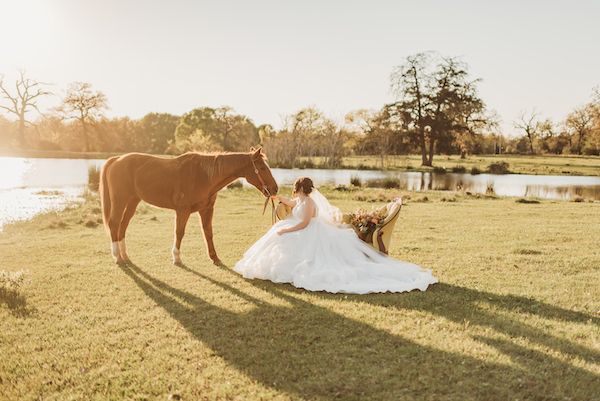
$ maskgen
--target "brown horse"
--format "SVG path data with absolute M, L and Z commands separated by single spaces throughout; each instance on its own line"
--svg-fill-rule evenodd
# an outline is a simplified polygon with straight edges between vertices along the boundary
M 116 157 L 109 158 L 101 170 L 100 189 L 104 223 L 110 233 L 112 254 L 117 263 L 125 263 L 129 261 L 125 244 L 125 234 L 129 223 L 135 212 L 137 206 L 141 200 L 158 207 L 176 210 L 175 238 L 172 253 L 174 264 L 181 264 L 180 249 L 181 243 L 190 214 L 195 212 L 199 213 L 209 256 L 216 265 L 221 264 L 214 247 L 212 225 L 213 211 L 218 191 L 236 179 L 242 177 L 262 192 L 265 198 L 277 193 L 278 187 L 267 164 L 265 156 L 260 148 L 246 153 L 232 153 L 210 154 L 187 153 L 175 158 L 167 158 L 137 153 L 131 153 Z

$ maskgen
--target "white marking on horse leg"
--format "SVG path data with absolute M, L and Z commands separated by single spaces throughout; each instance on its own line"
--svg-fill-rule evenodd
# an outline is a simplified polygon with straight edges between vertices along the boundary
M 173 264 L 182 264 L 181 258 L 180 257 L 181 251 L 175 247 L 175 244 L 172 249 L 172 252 Z
M 113 257 L 113 258 L 118 259 L 119 257 L 119 246 L 117 241 L 111 243 L 111 253 Z
M 129 259 L 126 248 L 125 239 L 122 240 L 118 242 L 118 243 L 120 255 L 123 260 L 128 261 Z

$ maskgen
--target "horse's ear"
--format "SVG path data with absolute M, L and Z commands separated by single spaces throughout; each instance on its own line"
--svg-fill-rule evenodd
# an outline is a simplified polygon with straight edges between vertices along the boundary
M 259 157 L 261 155 L 262 151 L 262 147 L 259 147 L 255 149 L 253 146 L 251 149 L 251 152 L 255 152 L 253 154 L 254 157 Z

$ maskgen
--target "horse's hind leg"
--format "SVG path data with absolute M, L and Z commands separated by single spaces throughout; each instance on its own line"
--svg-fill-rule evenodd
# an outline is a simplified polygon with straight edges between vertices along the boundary
M 127 254 L 126 246 L 125 241 L 125 237 L 126 231 L 131 219 L 134 215 L 137 207 L 141 199 L 133 198 L 128 202 L 126 207 L 121 221 L 119 225 L 118 233 L 117 238 L 118 244 L 119 254 L 122 260 L 129 263 L 129 258 Z
M 120 226 L 127 204 L 124 200 L 114 197 L 111 201 L 111 205 L 110 216 L 108 222 L 111 238 L 111 252 L 113 257 L 118 264 L 124 263 L 119 251 L 119 230 Z
M 189 210 L 176 210 L 176 220 L 175 235 L 174 244 L 172 249 L 173 265 L 182 265 L 182 261 L 180 255 L 180 250 L 182 239 L 185 233 L 185 229 L 190 215 L 191 214 Z
M 215 265 L 219 266 L 223 264 L 217 255 L 214 245 L 213 238 L 213 234 L 212 223 L 214 208 L 214 200 L 211 205 L 205 209 L 199 212 L 200 216 L 206 244 L 209 256 Z

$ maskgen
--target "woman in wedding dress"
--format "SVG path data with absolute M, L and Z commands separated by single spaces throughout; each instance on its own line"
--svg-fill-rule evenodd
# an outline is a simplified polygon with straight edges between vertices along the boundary
M 312 291 L 326 291 L 332 293 L 352 293 L 359 294 L 385 292 L 403 292 L 417 289 L 424 291 L 429 285 L 438 282 L 431 272 L 416 265 L 391 258 L 373 249 L 359 238 L 351 227 L 340 224 L 341 214 L 339 209 L 331 205 L 323 195 L 315 189 L 310 178 L 304 177 L 295 181 L 293 199 L 275 196 L 282 202 L 292 207 L 292 217 L 278 222 L 262 237 L 248 249 L 241 260 L 235 264 L 234 270 L 249 279 L 262 279 L 280 283 L 289 283 L 297 287 Z

